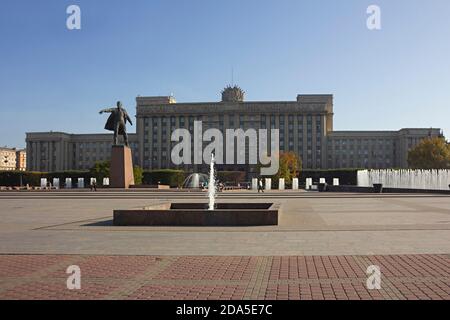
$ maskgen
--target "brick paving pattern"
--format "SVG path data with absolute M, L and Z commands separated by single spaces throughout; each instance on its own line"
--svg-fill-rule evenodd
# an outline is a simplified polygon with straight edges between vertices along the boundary
M 0 255 L 0 299 L 177 299 L 199 299 L 240 300 L 244 299 L 315 300 L 329 299 L 338 300 L 407 299 L 418 300 L 427 299 L 450 300 L 450 255 L 318 256 L 229 257 L 217 256 L 106 256 L 72 255 Z M 69 290 L 66 286 L 67 277 L 66 270 L 69 265 L 78 265 L 81 270 L 81 290 Z M 378 265 L 381 271 L 381 290 L 369 290 L 366 286 L 367 277 L 366 270 L 369 265 Z

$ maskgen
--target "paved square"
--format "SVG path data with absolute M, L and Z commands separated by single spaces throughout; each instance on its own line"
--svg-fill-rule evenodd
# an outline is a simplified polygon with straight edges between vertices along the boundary
M 248 202 L 271 201 L 281 204 L 282 210 L 278 226 L 252 227 L 114 227 L 111 222 L 113 208 L 138 208 L 151 204 L 172 201 L 206 202 L 206 195 L 201 192 L 100 191 L 96 193 L 69 191 L 54 192 L 0 192 L 0 299 L 355 299 L 450 299 L 450 197 L 426 195 L 376 195 L 293 192 L 270 192 L 260 195 L 250 192 L 227 192 L 220 194 L 218 201 Z M 379 265 L 382 275 L 382 290 L 368 290 L 366 268 L 371 265 Z M 66 268 L 71 265 L 81 266 L 82 290 L 68 290 Z
M 7 299 L 209 299 L 229 300 L 252 299 L 301 299 L 312 300 L 331 299 L 336 300 L 409 299 L 450 299 L 450 255 L 400 255 L 378 256 L 326 256 L 224 257 L 124 256 L 0 255 L 0 299 Z M 366 286 L 366 267 L 372 264 L 379 264 L 382 276 L 381 290 L 368 290 Z M 81 270 L 81 290 L 69 290 L 66 286 L 67 275 L 64 270 L 70 265 L 78 265 Z M 10 271 L 19 266 L 19 272 Z

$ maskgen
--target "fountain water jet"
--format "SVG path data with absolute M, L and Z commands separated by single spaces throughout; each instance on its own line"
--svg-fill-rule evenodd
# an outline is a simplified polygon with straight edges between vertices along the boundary
M 215 162 L 214 154 L 211 154 L 210 170 L 209 174 L 208 193 L 209 201 L 209 205 L 208 210 L 210 211 L 214 210 L 215 206 L 216 188 L 216 187 L 214 162 Z
M 397 188 L 419 189 L 442 190 L 448 190 L 450 182 L 450 170 L 441 169 L 439 170 L 420 170 L 402 169 L 398 170 L 390 169 L 384 169 L 382 170 L 361 170 L 357 172 L 357 185 L 367 187 L 371 186 L 374 184 L 383 184 L 384 187 Z

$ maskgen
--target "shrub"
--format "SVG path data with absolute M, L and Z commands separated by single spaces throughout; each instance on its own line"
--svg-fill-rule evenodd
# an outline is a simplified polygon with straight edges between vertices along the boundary
M 134 180 L 135 185 L 140 185 L 142 184 L 143 176 L 143 170 L 142 168 L 138 166 L 134 166 L 133 170 Z

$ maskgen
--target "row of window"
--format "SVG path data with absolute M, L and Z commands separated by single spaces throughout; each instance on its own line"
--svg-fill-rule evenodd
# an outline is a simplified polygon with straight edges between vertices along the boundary
M 94 150 L 99 149 L 103 149 L 110 150 L 111 146 L 112 146 L 112 142 L 86 142 L 84 143 L 77 143 L 79 144 L 74 143 L 73 146 L 74 149 L 78 147 L 80 149 L 90 150 L 90 149 Z M 138 144 L 137 142 L 130 142 L 130 146 L 133 150 L 133 148 L 137 148 Z
M 195 116 L 172 116 L 150 117 L 144 118 L 144 126 L 149 126 L 151 122 L 156 127 L 161 121 L 161 124 L 166 125 L 170 123 L 173 127 L 177 124 L 177 119 L 180 124 L 186 123 L 186 118 L 188 123 L 192 124 L 196 121 L 213 122 L 218 122 L 223 124 L 225 121 L 225 116 L 223 115 L 214 116 L 210 115 L 206 116 L 199 115 Z M 280 125 L 286 122 L 286 115 L 262 115 L 258 116 L 252 115 L 227 115 L 227 119 L 230 124 L 234 123 L 238 119 L 240 123 L 247 122 L 256 122 L 265 123 L 270 122 L 271 124 L 275 124 L 277 119 Z M 313 116 L 309 116 L 297 115 L 297 123 L 302 125 L 305 119 L 308 126 L 313 124 Z M 288 115 L 288 124 L 294 124 L 294 115 Z M 321 125 L 322 121 L 321 116 L 316 116 L 316 125 Z
M 330 145 L 338 146 L 355 145 L 376 145 L 391 146 L 391 147 L 395 146 L 395 142 L 391 139 L 387 140 L 381 139 L 331 139 L 330 141 Z

